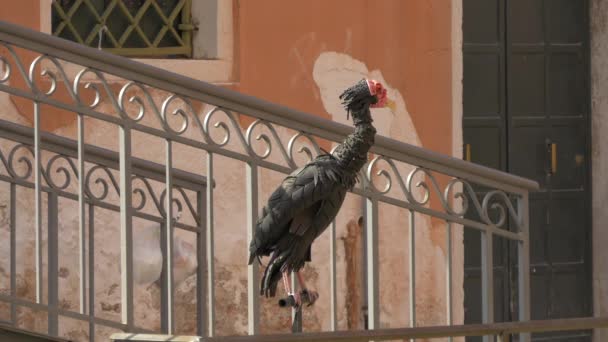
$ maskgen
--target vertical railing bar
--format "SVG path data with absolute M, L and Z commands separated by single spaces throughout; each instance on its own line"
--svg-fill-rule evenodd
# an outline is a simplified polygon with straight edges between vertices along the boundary
M 95 342 L 95 325 L 94 321 L 95 315 L 95 262 L 94 254 L 95 252 L 94 243 L 94 207 L 91 203 L 89 206 L 88 219 L 88 273 L 89 277 L 88 286 L 88 298 L 89 304 L 88 308 L 89 320 L 89 342 Z
M 255 336 L 259 331 L 259 296 L 257 288 L 259 284 L 259 266 L 257 262 L 253 262 L 248 268 L 248 280 L 247 284 L 248 296 L 248 333 Z M 247 241 L 251 241 L 253 237 L 258 214 L 258 166 L 251 162 L 246 165 L 247 181 L 247 214 L 248 222 Z
M 208 305 L 207 316 L 208 336 L 213 337 L 215 334 L 215 287 L 214 248 L 214 173 L 213 154 L 209 152 L 207 154 L 207 168 L 206 215 L 206 251 L 207 273 L 207 301 Z
M 378 204 L 377 199 L 373 198 L 366 198 L 366 236 L 367 262 L 367 287 L 368 291 L 367 295 L 368 299 L 368 329 L 371 330 L 379 328 L 379 314 L 380 310 L 379 305 L 379 293 L 378 280 L 379 278 L 378 261 Z
M 199 217 L 199 225 L 197 235 L 197 245 L 196 249 L 197 253 L 197 280 L 196 289 L 197 311 L 197 334 L 200 336 L 206 336 L 207 332 L 207 303 L 206 299 L 207 289 L 207 280 L 204 275 L 208 272 L 206 250 L 205 252 L 207 235 L 206 228 L 206 203 L 205 199 L 206 195 L 203 191 L 199 190 L 197 193 L 197 213 Z M 211 185 L 208 181 L 207 186 Z
M 510 335 L 507 333 L 501 333 L 496 336 L 497 338 L 497 342 L 510 342 Z
M 493 234 L 488 231 L 482 231 L 481 236 L 481 255 L 482 289 L 482 322 L 485 324 L 494 323 L 494 293 L 493 254 Z M 484 336 L 483 338 L 484 342 L 490 342 L 493 338 L 489 336 Z
M 132 203 L 131 198 L 132 194 L 131 161 L 131 128 L 126 123 L 119 127 L 119 146 L 120 152 L 119 156 L 120 172 L 120 213 L 121 235 L 121 315 L 122 323 L 127 325 L 127 332 L 132 331 L 133 327 L 133 276 L 133 244 L 132 221 Z
M 84 186 L 85 177 L 84 164 L 84 119 L 83 114 L 78 113 L 77 144 L 78 142 L 78 187 L 79 221 L 79 252 L 80 262 L 79 266 L 80 272 L 80 291 L 79 295 L 80 303 L 80 314 L 86 314 L 86 277 L 85 242 L 85 209 Z
M 14 326 L 17 322 L 16 311 L 16 305 L 14 301 L 16 298 L 17 293 L 16 288 L 16 219 L 16 183 L 10 183 L 10 228 L 10 275 L 11 273 L 10 282 L 10 289 L 12 302 L 11 303 L 11 321 Z
M 168 306 L 168 294 L 166 286 L 168 277 L 168 274 L 166 269 L 167 261 L 167 241 L 166 224 L 166 220 L 159 224 L 159 239 L 162 258 L 162 265 L 160 281 L 160 324 L 161 332 L 167 334 L 168 328 L 167 324 L 169 311 Z M 165 202 L 160 204 L 165 208 Z
M 302 328 L 301 314 L 300 316 L 299 314 L 299 322 L 296 323 L 296 314 L 297 310 L 296 309 L 292 307 L 291 310 L 291 319 L 292 325 L 297 324 L 298 327 L 300 327 L 300 330 L 295 332 L 302 332 L 301 328 Z M 295 272 L 291 272 L 290 278 L 291 288 L 294 293 L 296 293 L 300 290 L 297 287 L 296 280 L 296 276 Z
M 518 199 L 518 210 L 521 229 L 522 240 L 518 242 L 518 267 L 519 317 L 519 321 L 526 321 L 530 320 L 530 278 L 529 231 L 529 194 L 527 193 Z M 521 333 L 519 337 L 519 342 L 530 342 L 530 333 Z
M 416 265 L 415 248 L 416 244 L 415 233 L 415 213 L 412 209 L 409 212 L 409 229 L 408 245 L 409 253 L 409 311 L 410 321 L 409 323 L 412 328 L 416 326 Z M 410 339 L 410 341 L 414 341 L 414 339 Z
M 452 292 L 452 280 L 453 274 L 452 255 L 453 251 L 452 238 L 452 226 L 451 222 L 446 222 L 446 287 L 446 322 L 449 326 L 453 325 L 453 321 Z M 451 342 L 453 341 L 453 337 L 448 337 L 448 341 Z
M 330 229 L 330 244 L 329 248 L 330 258 L 330 327 L 331 331 L 337 331 L 337 297 L 336 274 L 336 222 L 335 218 L 332 222 Z
M 40 103 L 34 101 L 34 158 L 35 180 L 35 249 L 36 289 L 36 303 L 41 305 L 42 297 L 42 250 L 41 246 L 42 240 L 42 212 L 41 183 L 42 179 L 41 170 L 41 164 L 40 121 Z
M 174 291 L 173 286 L 173 238 L 174 234 L 173 227 L 173 212 L 172 208 L 173 196 L 172 191 L 173 187 L 172 170 L 172 141 L 168 139 L 166 141 L 166 157 L 165 155 L 166 179 L 165 183 L 166 185 L 165 208 L 166 222 L 165 227 L 165 252 L 164 257 L 165 263 L 164 267 L 165 277 L 165 300 L 163 304 L 164 313 L 163 322 L 165 325 L 165 333 L 169 334 L 173 334 L 174 327 L 173 302 Z
M 48 334 L 51 336 L 58 336 L 58 198 L 56 194 L 52 193 L 48 193 L 48 214 L 47 218 L 48 230 L 47 228 L 48 237 L 47 241 L 48 265 L 47 269 L 48 273 L 47 277 L 48 285 Z

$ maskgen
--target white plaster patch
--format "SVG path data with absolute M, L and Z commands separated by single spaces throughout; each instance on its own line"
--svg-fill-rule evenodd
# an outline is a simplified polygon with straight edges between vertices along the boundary
M 325 52 L 320 54 L 314 64 L 313 77 L 319 89 L 325 110 L 331 115 L 333 120 L 350 126 L 351 123 L 347 121 L 345 111 L 338 98 L 342 91 L 363 78 L 375 79 L 383 84 L 387 90 L 388 97 L 395 102 L 395 111 L 388 108 L 373 109 L 372 114 L 374 121 L 374 125 L 377 129 L 379 134 L 421 147 L 421 143 L 403 97 L 399 91 L 387 83 L 381 71 L 377 70 L 370 71 L 364 63 L 353 58 L 348 54 L 333 52 Z

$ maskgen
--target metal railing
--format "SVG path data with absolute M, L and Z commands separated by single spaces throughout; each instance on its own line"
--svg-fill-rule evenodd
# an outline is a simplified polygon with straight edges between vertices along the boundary
M 36 140 L 34 129 L 0 119 L 0 160 L 5 172 L 0 174 L 0 183 L 9 183 L 10 266 L 10 294 L 0 294 L 0 301 L 10 303 L 10 324 L 17 323 L 17 307 L 24 307 L 47 312 L 47 333 L 58 337 L 60 317 L 71 318 L 89 323 L 92 332 L 97 325 L 129 331 L 128 325 L 95 316 L 96 291 L 95 284 L 96 256 L 95 233 L 101 224 L 96 224 L 99 211 L 109 211 L 119 213 L 121 209 L 114 198 L 120 191 L 117 175 L 120 168 L 119 153 L 42 132 Z M 85 210 L 80 214 L 79 231 L 80 236 L 79 265 L 80 277 L 80 300 L 77 311 L 61 308 L 59 298 L 59 252 L 60 202 L 65 200 L 79 202 L 79 208 Z M 36 198 L 36 218 L 39 224 L 36 230 L 36 300 L 32 302 L 18 295 L 16 282 L 18 245 L 16 240 L 19 191 L 38 188 L 39 194 Z M 132 191 L 138 198 L 130 209 L 132 217 L 162 225 L 167 216 L 165 207 L 166 189 L 159 191 L 158 183 L 165 183 L 165 166 L 132 156 L 130 176 L 133 183 Z M 205 243 L 204 222 L 207 178 L 179 170 L 172 169 L 172 188 L 176 195 L 172 199 L 178 212 L 189 218 L 188 222 L 172 222 L 172 228 L 195 233 L 199 252 Z M 197 303 L 203 303 L 204 275 L 197 273 Z M 45 199 L 47 210 L 46 216 L 47 238 L 42 237 L 42 203 Z M 167 256 L 167 244 L 161 236 L 158 247 L 163 255 Z M 36 164 L 39 165 L 39 182 L 32 182 Z M 43 274 L 42 267 L 43 259 L 47 261 L 47 275 Z M 47 258 L 42 253 L 43 240 L 46 240 Z M 36 162 L 36 154 L 47 163 Z M 167 277 L 165 264 L 161 277 Z M 132 331 L 151 331 L 143 328 Z
M 18 175 L 10 170 L 15 159 L 12 152 L 2 160 L 9 174 L 1 179 L 15 186 L 33 187 L 35 193 L 36 271 L 36 295 L 33 303 L 17 297 L 11 285 L 11 293 L 0 298 L 14 306 L 31 306 L 48 311 L 50 320 L 60 315 L 115 327 L 128 332 L 147 331 L 134 321 L 133 266 L 133 222 L 142 204 L 133 199 L 143 194 L 133 185 L 133 176 L 154 178 L 162 183 L 153 188 L 163 193 L 154 197 L 158 215 L 144 218 L 162 223 L 163 266 L 161 309 L 162 332 L 171 334 L 175 332 L 173 266 L 174 228 L 189 229 L 197 234 L 198 259 L 197 278 L 197 335 L 211 336 L 215 335 L 214 252 L 214 186 L 207 186 L 203 194 L 204 178 L 190 178 L 173 167 L 175 146 L 184 146 L 201 152 L 206 179 L 214 179 L 216 156 L 242 162 L 246 172 L 245 190 L 248 239 L 252 236 L 259 209 L 260 174 L 266 170 L 287 174 L 319 152 L 322 146 L 335 145 L 352 131 L 350 127 L 104 52 L 0 21 L 0 48 L 5 52 L 0 59 L 0 91 L 30 101 L 34 108 L 34 128 L 14 141 L 31 146 L 25 148 L 32 158 L 27 163 L 30 173 Z M 380 205 L 389 205 L 405 212 L 408 217 L 409 298 L 410 326 L 416 326 L 416 229 L 426 229 L 422 216 L 443 220 L 446 233 L 446 324 L 452 325 L 452 230 L 458 225 L 481 233 L 483 323 L 493 323 L 493 238 L 507 239 L 517 244 L 518 276 L 518 320 L 527 322 L 530 318 L 529 279 L 529 191 L 538 189 L 538 183 L 380 136 L 371 151 L 372 157 L 361 176 L 362 181 L 351 193 L 364 199 L 366 285 L 368 328 L 373 331 L 380 327 L 379 246 L 378 234 Z M 93 311 L 85 309 L 95 295 L 84 279 L 80 279 L 80 304 L 77 312 L 56 308 L 56 267 L 53 261 L 57 240 L 52 234 L 57 222 L 49 221 L 49 251 L 48 304 L 43 301 L 42 239 L 43 195 L 48 195 L 49 205 L 57 205 L 52 197 L 61 195 L 77 201 L 81 273 L 91 272 L 95 263 L 84 264 L 87 209 L 103 205 L 88 188 L 87 181 L 96 163 L 111 180 L 105 182 L 103 194 L 114 188 L 118 204 L 112 207 L 120 213 L 121 269 L 120 323 L 98 318 Z M 77 137 L 60 150 L 53 150 L 60 141 L 42 132 L 41 120 L 47 107 L 72 113 L 77 119 Z M 113 154 L 85 144 L 85 118 L 102 122 L 118 132 L 118 151 Z M 133 138 L 137 133 L 155 137 L 164 143 L 164 166 L 148 164 L 133 157 Z M 248 333 L 252 335 L 260 332 L 259 274 L 258 265 L 248 267 L 247 288 Z M 328 231 L 332 256 L 330 263 L 330 306 L 331 330 L 337 330 L 337 296 L 335 251 L 336 223 Z M 176 191 L 181 187 L 194 191 L 195 205 L 188 205 L 194 224 L 189 227 L 174 220 L 174 203 L 178 196 L 184 202 L 188 196 Z M 66 184 L 56 184 L 50 174 L 51 160 L 61 159 L 67 164 L 59 172 L 76 176 L 75 193 L 63 194 Z M 28 64 L 19 53 L 21 48 L 41 55 Z M 49 334 L 57 335 L 56 322 L 49 320 Z M 523 332 L 519 341 L 529 341 L 529 336 Z M 76 75 L 71 74 L 74 65 L 81 69 Z M 18 247 L 11 239 L 11 254 Z M 46 152 L 59 153 L 55 159 Z M 8 127 L 1 137 L 9 137 Z M 112 85 L 106 78 L 112 74 Z M 13 126 L 12 131 L 24 130 Z
M 102 48 L 107 51 L 120 55 L 144 57 L 156 57 L 176 55 L 191 57 L 192 53 L 192 35 L 194 28 L 191 18 L 191 0 L 147 0 L 143 1 L 137 0 L 126 1 L 122 0 L 103 1 L 95 0 L 54 0 L 52 4 L 53 22 L 53 35 L 74 41 L 89 46 Z
M 247 342 L 253 341 L 270 342 L 297 342 L 301 341 L 312 342 L 336 342 L 340 341 L 353 342 L 383 341 L 388 340 L 426 339 L 481 336 L 496 338 L 496 342 L 511 342 L 512 336 L 522 333 L 547 332 L 585 330 L 608 327 L 608 318 L 575 318 L 571 319 L 564 319 L 486 324 L 479 324 L 391 329 L 382 329 L 362 331 L 350 331 L 271 335 L 255 336 L 232 336 L 209 338 L 194 336 L 153 335 L 120 333 L 111 335 L 111 340 L 117 342 L 135 341 L 156 342 L 168 341 L 183 342 Z

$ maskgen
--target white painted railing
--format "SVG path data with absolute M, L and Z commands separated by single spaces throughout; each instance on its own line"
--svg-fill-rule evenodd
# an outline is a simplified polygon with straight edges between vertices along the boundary
M 11 285 L 8 294 L 0 294 L 0 300 L 11 305 L 9 324 L 16 324 L 17 307 L 30 307 L 48 313 L 48 334 L 59 335 L 59 320 L 65 317 L 89 323 L 91 341 L 97 326 L 113 327 L 128 332 L 147 332 L 134 321 L 133 266 L 133 219 L 137 217 L 162 224 L 161 245 L 163 264 L 161 287 L 161 331 L 170 334 L 175 331 L 173 263 L 175 231 L 182 230 L 196 234 L 197 261 L 197 335 L 213 337 L 216 307 L 214 291 L 214 225 L 220 218 L 214 216 L 214 195 L 218 188 L 206 184 L 219 171 L 213 167 L 218 155 L 245 164 L 247 182 L 244 191 L 247 203 L 248 231 L 251 237 L 260 207 L 258 200 L 260 171 L 271 170 L 285 174 L 302 164 L 302 156 L 309 158 L 320 152 L 320 141 L 339 143 L 353 128 L 275 104 L 7 23 L 0 22 L 0 48 L 5 52 L 0 59 L 0 91 L 31 102 L 34 109 L 34 128 L 28 129 L 6 122 L 0 124 L 1 137 L 12 149 L 1 151 L 3 171 L 0 181 L 10 185 L 10 224 Z M 378 257 L 379 204 L 390 204 L 409 214 L 409 270 L 410 325 L 415 326 L 416 308 L 415 230 L 418 214 L 445 221 L 446 239 L 446 324 L 452 325 L 452 225 L 481 231 L 483 323 L 493 324 L 493 245 L 495 237 L 513 241 L 517 246 L 518 272 L 519 320 L 526 321 L 530 319 L 529 278 L 529 211 L 528 192 L 539 188 L 535 182 L 446 156 L 384 137 L 378 137 L 372 150 L 373 156 L 353 193 L 365 199 L 366 279 L 369 330 L 378 329 L 380 324 Z M 94 310 L 94 216 L 98 207 L 114 210 L 119 216 L 121 256 L 121 319 L 117 321 L 99 317 Z M 61 197 L 77 201 L 79 238 L 80 302 L 77 310 L 62 309 L 58 302 L 57 232 L 59 204 Z M 20 209 L 14 193 L 21 187 L 34 189 L 36 283 L 35 300 L 18 297 L 15 284 L 16 214 Z M 67 140 L 43 132 L 40 122 L 49 107 L 73 113 L 77 121 L 77 139 Z M 85 118 L 91 118 L 117 129 L 119 141 L 116 152 L 86 145 Z M 158 138 L 164 145 L 163 165 L 133 157 L 133 136 L 141 133 Z M 174 148 L 178 145 L 201 151 L 206 169 L 198 176 L 174 168 Z M 258 268 L 254 264 L 248 271 L 248 329 L 251 336 L 259 332 Z M 332 260 L 330 264 L 331 330 L 337 327 L 335 236 L 335 224 L 329 229 Z M 190 223 L 181 223 L 175 219 L 176 209 L 190 216 Z M 43 227 L 47 224 L 48 254 L 43 256 Z M 29 63 L 22 57 L 22 49 L 39 56 Z M 210 105 L 214 108 L 203 113 L 198 109 Z M 523 329 L 520 342 L 530 338 Z M 90 189 L 93 185 L 100 186 L 101 194 Z M 145 212 L 146 199 L 153 211 Z M 44 260 L 48 263 L 47 274 L 43 269 Z

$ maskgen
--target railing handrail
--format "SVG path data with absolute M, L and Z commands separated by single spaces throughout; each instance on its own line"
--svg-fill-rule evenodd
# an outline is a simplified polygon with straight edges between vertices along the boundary
M 587 318 L 578 318 L 496 323 L 490 324 L 475 324 L 444 326 L 363 330 L 290 334 L 261 335 L 251 336 L 233 336 L 211 337 L 158 335 L 119 333 L 111 335 L 110 339 L 117 342 L 124 341 L 140 341 L 155 342 L 159 341 L 206 342 L 225 342 L 229 341 L 240 342 L 258 341 L 263 342 L 273 342 L 277 341 L 294 342 L 306 341 L 315 342 L 334 342 L 343 341 L 353 342 L 358 341 L 433 338 L 468 336 L 485 336 L 508 335 L 522 333 L 586 330 L 598 328 L 608 328 L 608 317 L 589 317 Z
M 352 127 L 231 90 L 152 66 L 134 61 L 76 43 L 6 22 L 0 20 L 0 40 L 45 54 L 49 54 L 64 60 L 153 86 L 159 89 L 183 95 L 237 112 L 252 114 L 259 118 L 293 129 L 306 131 L 322 138 L 334 141 L 340 141 L 352 131 Z M 480 184 L 494 186 L 513 192 L 519 192 L 539 189 L 538 182 L 445 155 L 379 135 L 371 151 L 393 159 L 407 162 L 465 179 L 473 179 Z
M 17 335 L 18 336 L 29 336 L 35 338 L 38 340 L 44 340 L 50 342 L 69 342 L 70 340 L 63 338 L 55 337 L 26 330 L 21 329 L 3 324 L 0 324 L 0 332 L 4 331 L 4 332 Z
M 45 132 L 41 132 L 41 137 L 42 149 L 48 151 L 53 152 L 77 159 L 78 154 L 77 141 Z M 119 153 L 93 145 L 85 144 L 85 161 L 119 170 Z M 28 145 L 32 144 L 34 137 L 34 129 L 4 120 L 0 119 L 0 137 L 10 140 Z M 165 182 L 165 166 L 143 159 L 132 157 L 132 164 L 133 174 L 161 182 Z M 174 184 L 188 190 L 199 191 L 203 191 L 207 183 L 206 177 L 175 168 L 173 171 Z

